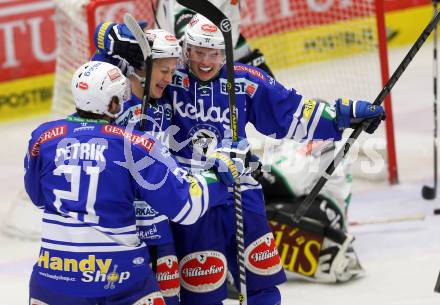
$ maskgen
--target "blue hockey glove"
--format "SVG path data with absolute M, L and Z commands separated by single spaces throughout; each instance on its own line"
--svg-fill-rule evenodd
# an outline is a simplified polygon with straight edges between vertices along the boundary
M 382 120 L 385 120 L 385 113 L 383 107 L 374 105 L 369 102 L 360 100 L 354 101 L 345 98 L 343 99 L 338 99 L 335 104 L 336 114 L 336 119 L 337 127 L 341 130 L 349 127 L 354 128 L 358 126 L 358 124 L 362 124 L 364 131 L 371 134 L 376 130 Z
M 230 139 L 223 139 L 221 145 L 212 153 L 207 157 L 206 165 L 205 169 L 213 168 L 224 184 L 228 185 L 232 185 L 237 177 L 238 178 L 249 171 L 247 165 L 250 154 L 250 147 L 247 139 L 242 139 L 238 141 L 234 142 Z
M 109 22 L 105 22 L 98 25 L 95 30 L 94 37 L 94 42 L 99 52 L 125 61 L 129 63 L 129 65 L 136 69 L 139 69 L 143 67 L 144 63 L 142 52 L 136 40 L 128 28 L 125 24 L 118 24 Z M 142 29 L 147 26 L 147 22 L 140 22 L 139 24 Z

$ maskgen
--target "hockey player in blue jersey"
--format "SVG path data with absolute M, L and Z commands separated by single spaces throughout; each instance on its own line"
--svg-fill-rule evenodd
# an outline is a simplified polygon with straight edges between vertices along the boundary
M 30 304 L 97 305 L 118 305 L 165 304 L 154 276 L 148 265 L 149 257 L 146 245 L 139 239 L 136 229 L 136 218 L 133 200 L 137 196 L 174 221 L 183 224 L 192 224 L 205 214 L 208 209 L 231 199 L 225 184 L 218 181 L 217 177 L 228 182 L 239 174 L 234 163 L 222 149 L 217 149 L 222 157 L 211 163 L 215 166 L 222 166 L 217 175 L 212 172 L 191 175 L 179 166 L 162 144 L 156 138 L 123 128 L 111 123 L 122 112 L 122 103 L 129 98 L 129 86 L 120 69 L 108 63 L 91 61 L 79 68 L 72 78 L 72 91 L 78 113 L 64 119 L 44 123 L 33 131 L 24 163 L 25 169 L 24 186 L 33 203 L 43 210 L 41 247 L 38 260 L 34 267 L 30 281 Z
M 191 139 L 190 144 L 174 152 L 178 161 L 197 172 L 197 167 L 202 168 L 207 155 L 223 140 L 230 128 L 224 44 L 223 36 L 218 28 L 206 18 L 197 13 L 187 25 L 183 43 L 183 51 L 186 67 L 176 71 L 173 81 L 167 88 L 165 96 L 173 102 L 173 123 L 180 128 L 175 137 L 180 141 Z M 373 132 L 385 114 L 381 106 L 372 106 L 369 102 L 344 99 L 337 100 L 334 107 L 305 97 L 295 90 L 286 88 L 260 69 L 245 64 L 236 64 L 234 68 L 235 72 L 235 88 L 237 104 L 238 137 L 246 137 L 245 125 L 251 122 L 260 133 L 276 138 L 292 138 L 298 141 L 314 139 L 330 139 L 339 140 L 343 129 L 368 119 L 368 132 Z M 220 206 L 212 209 L 196 224 L 188 226 L 173 225 L 181 273 L 181 304 L 219 304 L 226 296 L 224 279 L 210 272 L 193 272 L 194 266 L 198 266 L 201 256 L 213 263 L 199 267 L 204 271 L 211 270 L 219 265 L 226 265 L 235 278 L 235 285 L 239 284 L 236 258 L 234 210 L 232 203 L 228 207 Z M 285 277 L 272 233 L 267 223 L 261 185 L 247 175 L 242 181 L 241 189 L 243 209 L 245 252 L 248 304 L 279 304 L 281 300 L 277 285 L 285 281 Z
M 177 71 L 173 78 L 173 82 L 165 90 L 166 95 L 163 99 L 173 101 L 173 124 L 180 128 L 175 135 L 178 144 L 189 142 L 187 146 L 172 147 L 179 161 L 194 171 L 204 167 L 205 157 L 221 142 L 229 128 L 228 99 L 226 87 L 226 77 L 224 43 L 220 32 L 215 26 L 200 15 L 196 15 L 189 25 L 185 34 L 184 51 L 187 67 Z M 367 132 L 374 132 L 383 116 L 383 107 L 374 107 L 368 102 L 345 99 L 337 100 L 334 107 L 304 97 L 293 89 L 287 89 L 261 70 L 247 65 L 235 65 L 239 137 L 245 137 L 245 124 L 250 122 L 262 133 L 277 138 L 292 138 L 297 140 L 312 139 L 340 139 L 343 129 L 363 121 L 368 128 Z M 230 206 L 215 208 L 208 213 L 199 224 L 186 228 L 182 226 L 175 228 L 176 241 L 180 258 L 181 282 L 183 286 L 182 297 L 182 304 L 217 304 L 226 297 L 225 280 L 226 274 L 222 272 L 213 272 L 220 266 L 229 268 L 237 279 L 234 218 L 233 202 L 229 202 Z M 261 186 L 250 177 L 246 177 L 242 189 L 244 213 L 246 257 L 247 263 L 248 304 L 276 304 L 281 300 L 276 286 L 285 279 L 279 263 L 279 257 L 276 252 L 274 240 L 266 221 Z
M 144 93 L 145 69 L 139 46 L 126 25 L 107 22 L 97 26 L 94 38 L 97 52 L 92 59 L 113 63 L 124 68 L 125 73 L 130 81 L 132 92 L 131 100 L 124 102 L 123 113 L 114 121 L 119 125 L 126 126 L 131 123 L 138 130 L 141 115 L 142 101 Z M 166 303 L 170 305 L 180 304 L 178 296 L 180 290 L 178 264 L 175 252 L 173 238 L 167 217 L 154 209 L 146 201 L 136 200 L 134 204 L 137 215 L 137 228 L 140 239 L 147 243 L 150 254 L 151 263 Z M 153 62 L 150 85 L 150 99 L 146 106 L 146 119 L 143 131 L 149 132 L 165 142 L 167 140 L 163 132 L 170 126 L 171 114 L 171 104 L 165 100 L 158 100 L 162 95 L 164 89 L 171 81 L 177 65 L 181 57 L 181 48 L 173 34 L 159 29 L 151 29 L 145 31 L 152 52 Z

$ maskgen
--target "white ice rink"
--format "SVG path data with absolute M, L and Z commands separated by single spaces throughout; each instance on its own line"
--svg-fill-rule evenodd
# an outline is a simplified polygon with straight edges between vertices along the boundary
M 359 181 L 355 181 L 353 198 L 349 213 L 350 220 L 379 220 L 391 217 L 409 216 L 426 214 L 425 220 L 371 225 L 351 226 L 350 231 L 356 236 L 355 247 L 366 272 L 366 276 L 342 285 L 329 285 L 295 282 L 290 282 L 281 286 L 283 300 L 282 304 L 315 305 L 425 305 L 440 304 L 440 295 L 433 292 L 434 285 L 440 268 L 440 216 L 434 216 L 432 212 L 434 208 L 440 208 L 440 199 L 428 202 L 421 198 L 420 191 L 424 184 L 432 185 L 432 125 L 432 44 L 426 43 L 392 91 L 400 184 L 392 187 L 382 183 L 367 185 Z M 27 285 L 32 266 L 37 257 L 38 243 L 7 238 L 0 235 L 0 305 L 27 305 Z M 22 186 L 22 162 L 30 132 L 43 118 L 0 125 L 1 150 L 0 167 L 0 192 L 2 200 L 0 206 L 0 220 L 5 221 L 3 219 Z M 405 55 L 408 48 L 391 51 L 391 73 Z M 238 303 L 227 301 L 227 305 Z

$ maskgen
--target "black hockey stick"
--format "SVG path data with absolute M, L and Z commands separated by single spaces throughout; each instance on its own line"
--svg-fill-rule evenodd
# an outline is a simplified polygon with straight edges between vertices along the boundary
M 146 113 L 145 113 L 150 96 L 149 89 L 150 91 L 150 86 L 152 70 L 152 66 L 153 62 L 151 50 L 148 40 L 147 40 L 143 31 L 134 17 L 131 14 L 127 13 L 124 16 L 124 22 L 137 41 L 141 49 L 143 56 L 145 64 L 146 74 L 144 88 L 144 94 L 141 109 L 141 113 L 140 130 L 143 131 L 145 130 Z M 149 250 L 152 264 L 152 269 L 155 274 L 157 270 L 157 260 L 158 256 L 157 251 L 157 246 L 148 246 Z
M 144 87 L 144 93 L 142 101 L 141 111 L 140 130 L 144 131 L 145 127 L 146 115 L 146 110 L 150 97 L 150 86 L 152 70 L 153 61 L 151 49 L 148 41 L 145 36 L 143 31 L 140 27 L 136 20 L 131 14 L 127 13 L 124 16 L 124 22 L 127 26 L 130 31 L 138 42 L 142 52 L 144 58 L 146 73 Z
M 177 2 L 196 12 L 201 14 L 207 18 L 217 26 L 222 32 L 225 42 L 227 77 L 227 86 L 229 102 L 230 126 L 232 133 L 232 140 L 237 142 L 238 138 L 236 103 L 233 56 L 233 47 L 231 30 L 232 26 L 228 18 L 215 6 L 207 0 L 178 0 Z M 238 178 L 234 182 L 234 200 L 236 224 L 236 236 L 240 286 L 240 295 L 239 300 L 240 304 L 247 304 L 246 281 L 246 273 L 244 255 L 244 236 L 243 215 L 240 188 L 240 182 Z
M 424 199 L 431 200 L 436 198 L 437 186 L 437 119 L 437 79 L 438 71 L 437 48 L 438 40 L 437 38 L 438 28 L 437 25 L 434 29 L 433 55 L 433 98 L 434 96 L 433 105 L 433 116 L 434 120 L 433 141 L 433 153 L 434 171 L 433 175 L 434 185 L 433 187 L 427 186 L 423 186 L 422 191 L 422 196 Z M 437 5 L 438 0 L 433 0 L 434 16 L 438 11 Z M 434 214 L 440 213 L 440 210 L 434 210 Z
M 358 125 L 354 130 L 344 145 L 344 147 L 340 149 L 334 159 L 311 191 L 300 205 L 292 216 L 292 219 L 298 223 L 310 207 L 321 190 L 340 162 L 348 152 L 354 142 L 359 136 L 363 129 L 362 125 Z M 437 13 L 425 28 L 414 44 L 411 48 L 378 95 L 373 103 L 375 105 L 381 105 L 387 95 L 388 95 L 395 84 L 419 50 L 436 26 L 440 19 L 440 15 L 438 11 Z

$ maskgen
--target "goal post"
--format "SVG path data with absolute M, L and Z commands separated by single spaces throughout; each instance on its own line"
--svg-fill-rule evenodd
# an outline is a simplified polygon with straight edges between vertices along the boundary
M 386 33 L 382 0 L 241 0 L 240 5 L 242 18 L 241 31 L 251 46 L 262 51 L 270 68 L 280 82 L 299 91 L 306 96 L 332 101 L 339 97 L 346 97 L 373 101 L 389 77 L 386 44 Z M 158 0 L 56 0 L 57 56 L 53 110 L 54 114 L 63 115 L 74 111 L 73 100 L 70 91 L 70 79 L 75 69 L 90 59 L 94 51 L 93 36 L 96 25 L 105 21 L 122 22 L 124 13 L 129 11 L 136 19 L 148 21 L 148 27 L 154 27 L 155 21 L 152 6 L 156 6 Z M 387 114 L 386 128 L 381 130 L 386 138 L 386 146 L 381 153 L 387 164 L 387 176 L 390 183 L 397 183 L 398 179 L 391 100 L 389 95 L 384 103 Z M 361 140 L 369 137 L 364 135 Z

